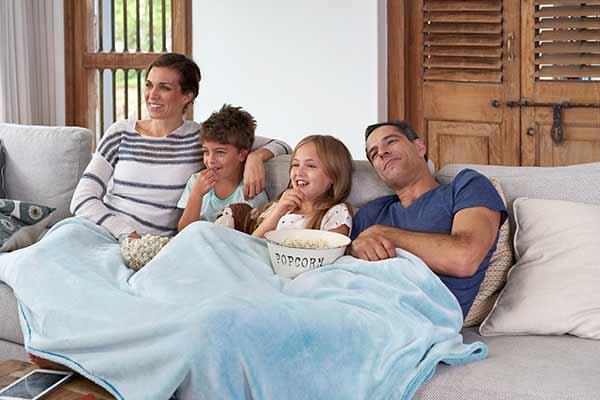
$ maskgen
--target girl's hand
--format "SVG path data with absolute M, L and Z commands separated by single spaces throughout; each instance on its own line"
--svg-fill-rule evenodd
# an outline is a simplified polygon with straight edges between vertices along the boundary
M 282 215 L 289 212 L 302 208 L 302 204 L 305 199 L 305 196 L 302 191 L 296 189 L 290 188 L 285 191 L 278 202 L 277 207 L 279 211 Z
M 243 176 L 244 188 L 244 195 L 246 199 L 251 199 L 264 190 L 265 184 L 265 171 L 263 159 L 255 153 L 250 153 L 246 159 Z
M 281 217 L 290 212 L 296 209 L 300 209 L 305 197 L 303 193 L 299 190 L 291 188 L 286 190 L 276 204 L 267 209 L 264 219 L 258 227 L 252 234 L 255 237 L 263 238 L 265 233 L 275 229 Z
M 206 168 L 198 173 L 197 178 L 192 190 L 196 192 L 201 196 L 203 196 L 209 192 L 215 185 L 217 179 L 215 173 L 210 169 Z

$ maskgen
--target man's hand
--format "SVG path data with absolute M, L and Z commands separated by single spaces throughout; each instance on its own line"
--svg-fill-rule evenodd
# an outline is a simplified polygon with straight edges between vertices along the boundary
M 252 199 L 261 192 L 262 192 L 265 186 L 265 171 L 263 158 L 255 152 L 248 155 L 245 164 L 243 176 L 244 186 L 244 197 L 247 199 Z
M 351 243 L 350 254 L 354 257 L 369 261 L 376 261 L 396 257 L 396 248 L 393 242 L 385 237 L 385 231 L 386 227 L 381 225 L 373 225 L 359 234 L 359 236 Z

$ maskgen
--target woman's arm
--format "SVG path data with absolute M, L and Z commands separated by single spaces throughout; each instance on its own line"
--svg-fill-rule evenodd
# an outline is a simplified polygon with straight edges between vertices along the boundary
M 251 150 L 254 152 L 261 149 L 269 151 L 270 155 L 265 161 L 271 158 L 287 154 L 291 154 L 292 148 L 284 141 L 276 139 L 272 139 L 260 136 L 256 136 Z
M 116 238 L 123 234 L 129 234 L 135 230 L 124 217 L 116 215 L 102 202 L 107 190 L 107 185 L 114 172 L 113 166 L 104 158 L 100 152 L 96 152 L 82 176 L 75 190 L 70 206 L 70 210 L 75 216 L 84 217 L 105 228 Z
M 244 183 L 244 195 L 246 199 L 251 199 L 259 193 L 263 191 L 266 183 L 264 162 L 279 155 L 290 154 L 292 150 L 288 144 L 283 141 L 257 136 L 254 141 L 252 151 L 248 156 L 246 160 L 243 179 Z

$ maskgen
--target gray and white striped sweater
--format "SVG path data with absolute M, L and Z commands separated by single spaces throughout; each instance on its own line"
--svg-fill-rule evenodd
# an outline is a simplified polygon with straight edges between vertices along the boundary
M 203 167 L 200 139 L 200 124 L 188 121 L 165 137 L 152 137 L 142 135 L 135 130 L 136 119 L 118 121 L 108 128 L 89 164 L 82 176 L 71 201 L 71 211 L 74 215 L 84 217 L 104 227 L 115 237 L 135 231 L 141 234 L 174 235 L 177 231 L 177 225 L 182 211 L 176 205 L 189 177 Z M 276 156 L 289 153 L 292 149 L 284 142 L 256 136 L 253 149 L 266 148 Z

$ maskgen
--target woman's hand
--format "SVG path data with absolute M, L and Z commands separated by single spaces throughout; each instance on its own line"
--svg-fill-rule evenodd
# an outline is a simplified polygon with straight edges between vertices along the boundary
M 243 177 L 244 187 L 244 196 L 247 200 L 253 198 L 265 189 L 265 171 L 263 157 L 256 151 L 248 155 L 245 164 Z
M 210 169 L 206 168 L 198 173 L 197 178 L 192 190 L 198 193 L 201 197 L 208 193 L 215 186 L 217 178 L 214 172 Z

